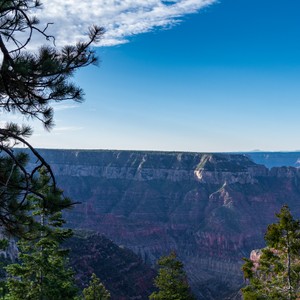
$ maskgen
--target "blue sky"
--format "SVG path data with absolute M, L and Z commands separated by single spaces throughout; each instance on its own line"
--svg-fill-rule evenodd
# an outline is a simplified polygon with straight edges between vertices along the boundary
M 77 73 L 74 81 L 86 91 L 86 101 L 81 104 L 68 103 L 57 107 L 55 115 L 56 127 L 48 134 L 37 123 L 31 141 L 36 147 L 62 148 L 154 150 L 211 152 L 264 150 L 271 151 L 300 149 L 300 141 L 298 137 L 300 102 L 300 1 L 290 0 L 231 0 L 209 1 L 194 0 L 171 1 L 166 5 L 161 1 L 151 0 L 140 14 L 141 7 L 137 7 L 141 1 L 125 1 L 128 6 L 121 11 L 114 7 L 119 1 L 112 1 L 111 7 L 107 8 L 103 0 L 92 0 L 92 4 L 101 11 L 101 18 L 89 16 L 89 10 L 84 13 L 85 19 L 80 20 L 70 17 L 74 24 L 86 25 L 88 20 L 101 25 L 102 18 L 109 31 L 103 41 L 104 46 L 95 48 L 101 60 L 100 67 L 90 67 Z M 54 11 L 49 10 L 49 18 L 58 16 Z M 73 42 L 62 36 L 61 41 Z

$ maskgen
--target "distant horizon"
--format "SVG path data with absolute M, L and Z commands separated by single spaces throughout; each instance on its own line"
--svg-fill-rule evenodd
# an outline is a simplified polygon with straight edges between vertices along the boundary
M 79 7 L 75 1 L 43 0 L 44 9 L 37 12 L 42 24 L 54 22 L 47 30 L 57 37 L 56 44 L 74 43 L 83 37 L 89 25 L 95 24 L 106 27 L 106 33 L 101 42 L 93 47 L 100 59 L 100 67 L 91 66 L 75 74 L 74 83 L 85 91 L 85 102 L 80 104 L 72 102 L 53 103 L 55 127 L 48 133 L 38 121 L 31 121 L 19 115 L 2 115 L 1 124 L 7 121 L 31 124 L 35 129 L 29 141 L 34 147 L 45 148 L 84 149 L 152 149 L 158 151 L 207 152 L 251 152 L 257 149 L 269 149 L 264 151 L 294 152 L 300 149 L 298 134 L 300 126 L 299 112 L 300 108 L 300 34 L 300 1 L 288 0 L 284 2 L 277 0 L 246 0 L 242 1 L 224 0 L 124 1 L 82 0 Z
M 51 148 L 37 147 L 36 150 L 59 150 L 66 151 L 70 150 L 75 151 L 115 151 L 142 152 L 154 152 L 175 153 L 198 153 L 211 154 L 226 153 L 231 154 L 238 153 L 236 154 L 243 153 L 300 153 L 300 150 L 274 150 L 276 151 L 268 150 L 261 150 L 239 151 L 192 151 L 170 150 L 166 150 L 144 149 L 120 149 L 98 148 Z M 19 146 L 15 148 L 18 149 L 28 149 L 28 147 L 19 147 Z

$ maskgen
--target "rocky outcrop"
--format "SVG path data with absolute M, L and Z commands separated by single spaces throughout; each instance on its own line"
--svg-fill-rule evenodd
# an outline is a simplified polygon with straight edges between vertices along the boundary
M 300 216 L 300 170 L 291 167 L 275 168 L 269 169 L 250 160 L 246 155 L 157 152 L 119 151 L 40 150 L 42 154 L 52 166 L 59 184 L 64 190 L 66 195 L 82 203 L 66 214 L 69 223 L 75 228 L 92 229 L 107 236 L 118 244 L 126 246 L 142 257 L 147 262 L 153 264 L 158 257 L 174 249 L 185 265 L 192 288 L 199 299 L 224 299 L 238 290 L 243 283 L 241 268 L 242 257 L 248 257 L 252 249 L 264 247 L 263 236 L 267 226 L 275 220 L 274 214 L 284 203 L 288 203 L 295 217 Z
M 257 182 L 257 177 L 263 176 L 267 176 L 267 169 L 263 166 L 254 164 L 250 161 L 246 159 L 244 155 L 237 155 L 231 156 L 227 155 L 223 155 L 203 154 L 200 162 L 197 166 L 194 172 L 195 176 L 201 183 L 214 184 L 223 184 L 242 183 L 240 184 L 250 183 L 252 184 Z
M 254 249 L 256 250 L 252 250 L 250 254 L 250 259 L 253 263 L 254 269 L 255 271 L 257 267 L 258 267 L 260 258 L 262 254 L 262 250 L 260 249 Z
M 135 254 L 131 251 L 123 247 L 118 246 L 102 235 L 82 231 L 64 243 L 64 246 L 70 248 L 70 263 L 76 275 L 76 279 L 78 286 L 82 289 L 88 286 L 92 273 L 95 273 L 101 280 L 101 281 L 110 292 L 113 300 L 147 299 L 154 289 L 153 282 L 156 272 L 148 266 Z

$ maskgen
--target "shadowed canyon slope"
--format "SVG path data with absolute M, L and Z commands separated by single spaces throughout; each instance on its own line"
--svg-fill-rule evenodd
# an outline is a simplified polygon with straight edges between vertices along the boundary
M 284 203 L 288 203 L 295 217 L 300 216 L 300 171 L 294 167 L 268 168 L 254 163 L 246 155 L 124 151 L 42 150 L 40 152 L 52 166 L 60 186 L 73 200 L 82 202 L 66 215 L 72 227 L 94 230 L 105 235 L 118 244 L 130 248 L 147 262 L 152 263 L 160 256 L 175 249 L 184 264 L 194 291 L 199 299 L 224 299 L 237 291 L 243 282 L 240 267 L 242 263 L 241 258 L 249 255 L 252 250 L 263 246 L 263 236 L 268 224 L 275 220 L 274 214 Z
M 96 275 L 100 277 L 101 281 L 110 292 L 112 299 L 117 300 L 140 299 L 147 299 L 154 289 L 152 283 L 156 274 L 154 270 L 147 265 L 143 263 L 139 257 L 131 251 L 125 248 L 118 246 L 102 235 L 98 234 L 93 234 L 86 232 L 76 232 L 75 236 L 64 243 L 63 245 L 73 250 L 70 253 L 70 262 L 76 274 L 76 282 L 82 289 L 88 286 L 92 273 L 96 273 Z

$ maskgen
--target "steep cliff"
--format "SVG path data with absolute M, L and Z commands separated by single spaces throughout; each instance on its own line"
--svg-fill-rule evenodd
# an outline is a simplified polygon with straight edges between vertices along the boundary
M 284 203 L 288 203 L 294 215 L 300 215 L 300 170 L 290 167 L 274 168 L 270 169 L 254 163 L 246 155 L 123 151 L 40 150 L 52 167 L 57 177 L 58 183 L 73 200 L 83 202 L 67 214 L 68 222 L 75 228 L 92 229 L 107 236 L 118 244 L 130 248 L 147 262 L 152 263 L 160 256 L 175 250 L 185 265 L 191 285 L 199 299 L 224 299 L 239 289 L 243 282 L 240 269 L 242 256 L 248 257 L 252 249 L 260 248 L 264 245 L 263 235 L 268 224 L 274 222 L 274 214 Z
M 75 272 L 77 284 L 83 289 L 87 286 L 93 272 L 99 277 L 111 294 L 113 300 L 145 299 L 146 300 L 154 289 L 153 280 L 156 274 L 154 270 L 142 262 L 140 258 L 130 250 L 118 246 L 108 239 L 101 235 L 84 232 L 80 232 L 66 242 L 65 246 L 71 249 L 70 256 L 70 263 Z

